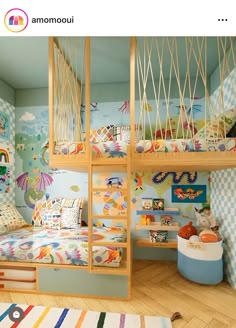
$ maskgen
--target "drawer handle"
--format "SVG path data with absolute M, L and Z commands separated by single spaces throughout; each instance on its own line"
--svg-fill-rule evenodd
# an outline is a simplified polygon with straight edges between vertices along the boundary
M 54 268 L 54 272 L 55 270 L 56 272 L 61 270 L 58 268 Z
M 0 284 L 0 288 L 4 288 L 4 284 Z
M 0 276 L 4 276 L 4 272 L 0 272 Z

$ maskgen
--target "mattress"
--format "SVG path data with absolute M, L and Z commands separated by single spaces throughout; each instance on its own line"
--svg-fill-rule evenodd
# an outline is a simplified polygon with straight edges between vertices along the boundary
M 62 229 L 58 230 L 46 229 L 37 230 L 33 227 L 28 227 L 13 231 L 12 231 L 0 236 L 0 261 L 28 262 L 35 263 L 65 264 L 80 265 L 84 266 L 88 265 L 88 228 L 86 227 L 71 229 Z M 93 265 L 98 266 L 104 266 L 119 267 L 122 257 L 122 248 L 103 246 L 93 246 Z M 97 227 L 93 229 L 93 240 L 103 242 L 122 242 L 126 241 L 126 230 L 123 228 L 109 227 Z

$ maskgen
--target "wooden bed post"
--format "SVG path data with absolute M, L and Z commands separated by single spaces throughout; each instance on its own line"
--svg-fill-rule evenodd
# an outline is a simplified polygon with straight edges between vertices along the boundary
M 130 155 L 132 159 L 133 155 L 133 154 L 135 150 L 135 144 L 136 140 L 135 135 L 135 52 L 136 38 L 131 36 L 130 41 L 130 124 L 131 128 L 130 145 Z
M 53 111 L 54 101 L 54 91 L 53 93 L 54 87 L 53 79 L 54 75 L 54 39 L 53 37 L 49 37 L 48 41 L 49 43 L 49 55 L 48 53 L 49 59 L 49 71 L 48 75 L 49 81 L 49 126 L 49 158 L 52 158 L 54 150 L 53 130 L 53 115 L 54 109 Z

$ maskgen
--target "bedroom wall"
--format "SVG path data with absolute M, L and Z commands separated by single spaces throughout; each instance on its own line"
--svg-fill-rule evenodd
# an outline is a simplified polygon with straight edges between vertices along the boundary
M 4 100 L 0 98 L 0 160 L 0 202 L 10 202 L 15 204 L 15 161 L 14 157 L 15 153 L 15 107 L 9 103 Z
M 212 211 L 219 223 L 221 236 L 222 234 L 223 241 L 224 255 L 224 271 L 227 279 L 232 286 L 236 289 L 236 218 L 236 196 L 235 192 L 236 184 L 236 169 L 228 169 L 219 171 L 211 172 L 211 201 Z M 218 87 L 212 95 L 213 101 L 217 101 L 220 91 L 222 91 L 224 95 L 224 106 L 225 110 L 232 108 L 236 106 L 236 95 L 234 90 L 236 83 L 236 70 L 233 70 L 229 76 L 225 80 L 222 87 L 222 90 Z

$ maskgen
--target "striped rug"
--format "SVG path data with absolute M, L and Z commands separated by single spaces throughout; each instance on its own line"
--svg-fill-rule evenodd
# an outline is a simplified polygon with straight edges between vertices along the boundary
M 172 328 L 171 320 L 169 318 L 154 316 L 142 316 L 130 314 L 125 314 L 105 312 L 88 311 L 76 309 L 61 308 L 41 306 L 37 306 L 22 304 L 0 303 L 0 328 L 34 328 L 38 327 L 43 328 L 57 328 L 61 327 L 66 328 L 139 328 Z

